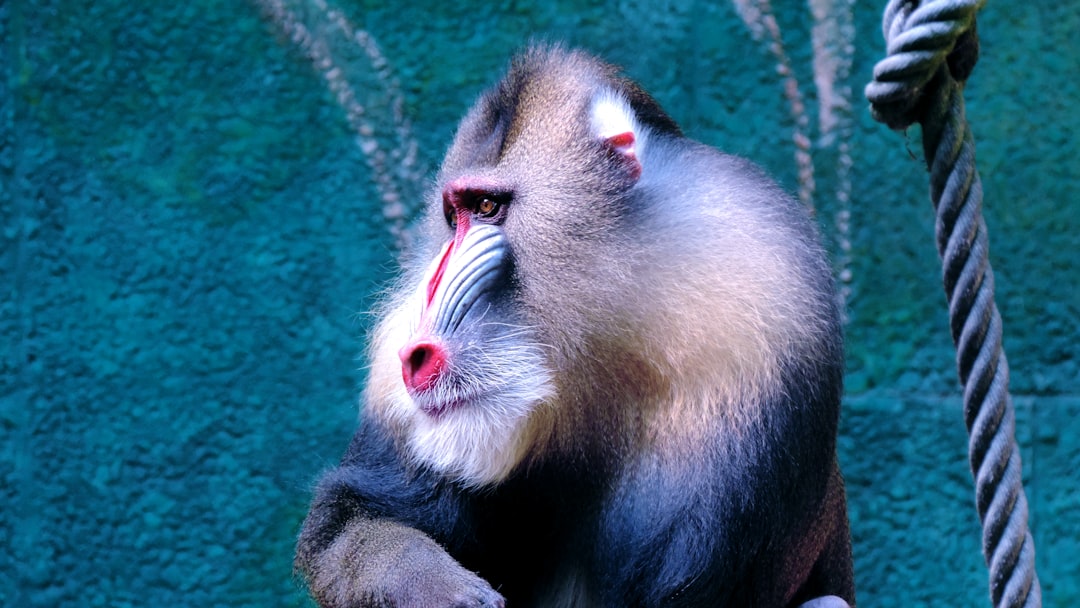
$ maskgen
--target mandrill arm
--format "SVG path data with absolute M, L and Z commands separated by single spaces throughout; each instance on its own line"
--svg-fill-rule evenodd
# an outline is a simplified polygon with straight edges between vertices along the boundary
M 357 432 L 341 466 L 328 474 L 321 482 L 299 538 L 295 561 L 296 570 L 304 573 L 309 590 L 320 606 L 331 608 L 390 606 L 423 608 L 443 606 L 470 608 L 502 607 L 506 602 L 487 582 L 458 563 L 443 546 L 464 550 L 471 539 L 467 500 L 460 489 L 424 473 L 406 470 L 387 435 L 370 421 L 365 421 Z M 417 527 L 450 531 L 437 541 Z

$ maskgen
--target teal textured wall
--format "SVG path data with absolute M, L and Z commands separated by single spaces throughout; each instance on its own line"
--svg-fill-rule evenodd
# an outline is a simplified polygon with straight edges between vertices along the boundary
M 788 188 L 811 196 L 846 291 L 849 365 L 840 454 L 848 482 L 860 602 L 863 606 L 989 606 L 958 391 L 917 128 L 899 135 L 871 121 L 861 92 L 882 52 L 879 2 L 774 1 L 775 30 L 759 1 L 388 3 L 305 0 L 155 2 L 0 0 L 0 516 L 0 604 L 7 606 L 308 606 L 290 571 L 292 545 L 316 475 L 339 458 L 354 425 L 367 311 L 393 270 L 399 228 L 470 102 L 530 36 L 564 40 L 601 54 L 646 85 L 693 137 L 760 162 Z M 977 144 L 1040 575 L 1047 607 L 1080 603 L 1080 286 L 1080 112 L 1080 3 L 991 1 L 979 19 L 984 53 L 965 94 Z

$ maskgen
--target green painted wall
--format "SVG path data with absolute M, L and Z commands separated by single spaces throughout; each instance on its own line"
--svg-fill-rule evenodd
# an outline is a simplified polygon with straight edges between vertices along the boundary
M 794 130 L 807 137 L 817 213 L 848 290 L 848 391 L 840 446 L 849 489 L 860 603 L 865 606 L 986 606 L 988 593 L 966 456 L 966 443 L 917 128 L 899 135 L 871 121 L 861 92 L 882 52 L 879 2 L 773 1 L 777 30 L 804 110 L 793 114 L 767 30 L 759 40 L 729 2 L 426 2 L 406 5 L 338 0 L 335 6 L 361 37 L 347 35 L 317 0 L 285 3 L 0 0 L 0 528 L 0 604 L 7 606 L 307 606 L 290 570 L 292 544 L 315 477 L 339 458 L 354 425 L 367 311 L 393 270 L 396 245 L 384 210 L 395 192 L 408 210 L 416 208 L 417 174 L 429 177 L 464 110 L 515 50 L 534 35 L 582 45 L 619 64 L 651 90 L 693 137 L 759 161 L 793 191 L 800 189 Z M 990 2 L 979 18 L 984 53 L 966 93 L 980 164 L 1045 606 L 1066 607 L 1080 603 L 1080 337 L 1080 149 L 1080 2 Z M 367 54 L 364 35 L 378 43 L 385 66 Z M 310 61 L 323 48 L 340 72 Z M 294 13 L 294 21 L 267 18 L 276 5 Z M 824 7 L 816 41 L 811 5 Z M 314 42 L 289 38 L 300 23 Z M 416 143 L 416 163 L 405 163 L 409 143 Z

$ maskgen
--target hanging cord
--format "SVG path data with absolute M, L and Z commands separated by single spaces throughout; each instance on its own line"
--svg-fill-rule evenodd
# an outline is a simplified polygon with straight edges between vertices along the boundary
M 1022 483 L 1020 454 L 1014 437 L 1015 415 L 1008 389 L 1008 368 L 1002 345 L 1002 322 L 993 299 L 994 278 L 988 259 L 987 229 L 981 211 L 983 189 L 976 169 L 973 137 L 965 117 L 962 90 L 979 54 L 974 16 L 986 0 L 890 0 L 885 10 L 883 24 L 888 56 L 874 67 L 874 80 L 865 88 L 875 118 L 893 129 L 905 129 L 916 121 L 922 124 L 924 153 L 930 172 L 930 194 L 936 213 L 937 246 L 943 264 L 943 282 L 948 300 L 951 330 L 956 347 L 958 373 L 964 388 L 964 415 L 969 434 L 969 460 L 976 483 L 976 505 L 983 527 L 983 550 L 990 572 L 990 594 L 995 607 L 1041 607 L 1041 592 L 1034 564 L 1034 545 L 1028 526 L 1028 506 Z

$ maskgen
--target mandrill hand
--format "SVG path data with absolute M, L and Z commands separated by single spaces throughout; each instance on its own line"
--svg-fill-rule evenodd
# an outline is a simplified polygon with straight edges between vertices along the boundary
M 392 524 L 368 522 L 353 522 L 320 556 L 308 579 L 310 590 L 321 606 L 336 608 L 503 608 L 506 600 L 483 579 L 463 567 L 433 540 L 418 531 Z
M 849 604 L 846 601 L 839 597 L 830 595 L 816 598 L 801 605 L 797 608 L 850 608 Z

